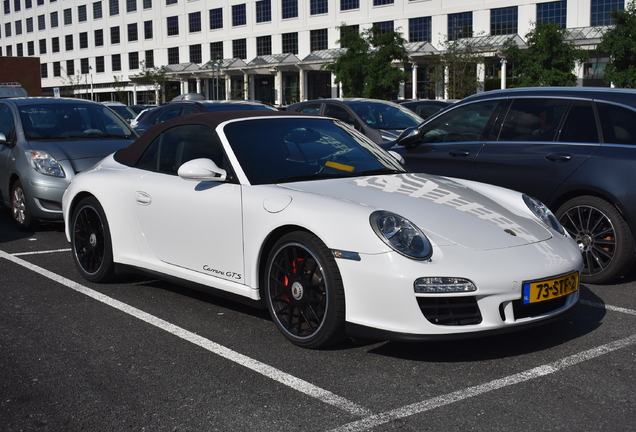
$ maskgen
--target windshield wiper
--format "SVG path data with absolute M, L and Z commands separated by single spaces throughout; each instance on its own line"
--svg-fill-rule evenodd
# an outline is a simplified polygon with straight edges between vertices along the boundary
M 351 176 L 361 176 L 377 174 L 402 174 L 406 173 L 406 171 L 389 168 L 378 168 L 380 169 L 375 169 L 351 173 Z

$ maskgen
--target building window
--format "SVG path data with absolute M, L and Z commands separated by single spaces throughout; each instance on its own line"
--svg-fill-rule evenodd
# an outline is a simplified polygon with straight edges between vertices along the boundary
M 560 1 L 545 3 L 537 3 L 537 23 L 556 23 L 562 28 L 566 28 L 567 0 Z
M 170 36 L 174 36 L 179 34 L 179 31 L 178 16 L 175 16 L 171 17 L 167 17 L 167 35 Z
M 267 22 L 271 22 L 271 0 L 262 0 L 256 2 L 256 22 L 258 23 Z
M 88 58 L 84 58 L 80 60 L 80 70 L 81 74 L 88 74 L 90 70 L 89 65 L 89 60 Z
M 197 44 L 193 45 L 190 45 L 189 47 L 190 63 L 201 64 L 202 62 L 202 49 L 201 44 Z
M 38 30 L 44 30 L 46 29 L 45 20 L 45 15 L 39 15 L 38 18 Z
M 63 12 L 64 25 L 71 25 L 72 23 L 72 10 L 69 8 L 63 11 Z
M 86 22 L 87 20 L 87 9 L 86 5 L 80 5 L 82 6 L 78 6 L 78 22 Z
M 68 51 L 72 51 L 73 49 L 73 35 L 66 35 L 65 38 L 65 50 Z
M 55 28 L 58 27 L 59 24 L 58 19 L 58 12 L 51 12 L 50 17 L 51 28 Z
M 247 54 L 246 39 L 240 39 L 232 41 L 233 55 L 234 58 L 245 59 L 247 58 Z
M 22 57 L 24 53 L 23 52 L 23 45 L 22 43 L 18 43 L 17 45 L 16 43 L 16 54 L 18 57 Z
M 79 34 L 79 39 L 80 49 L 84 49 L 88 48 L 88 34 L 87 32 L 83 32 Z
M 21 10 L 21 0 L 14 0 L 14 11 L 17 12 Z
M 294 18 L 298 17 L 298 0 L 283 0 L 281 5 L 282 9 L 282 18 L 285 19 Z
M 389 31 L 393 31 L 394 29 L 394 22 L 392 21 L 385 21 L 383 22 L 374 22 L 372 27 L 376 27 L 378 30 L 379 28 L 379 33 L 382 34 Z
M 448 17 L 448 34 L 447 36 L 449 41 L 457 40 L 463 38 L 467 38 L 472 37 L 473 29 L 473 19 L 472 12 L 463 12 L 465 13 L 449 14 Z
M 52 51 L 54 53 L 60 52 L 60 48 L 59 37 L 53 37 L 52 39 L 51 37 Z
M 13 34 L 12 33 L 11 23 L 5 23 L 5 37 L 9 37 Z
M 104 41 L 103 30 L 104 29 L 94 30 L 94 40 L 95 46 L 102 46 L 104 45 Z
M 11 12 L 10 5 L 10 1 L 8 0 L 4 0 L 4 13 L 6 14 L 10 14 Z
M 287 33 L 282 35 L 282 52 L 287 53 L 298 54 L 298 33 Z
M 93 19 L 101 19 L 103 16 L 102 5 L 102 1 L 93 3 Z
M 189 14 L 189 31 L 190 33 L 201 32 L 202 28 L 201 21 L 201 12 L 195 12 Z
M 120 42 L 120 29 L 117 25 L 116 27 L 112 27 L 110 28 L 111 40 L 111 44 L 119 44 Z
M 6 53 L 8 54 L 5 54 L 9 57 L 13 56 L 13 52 L 12 47 L 11 45 L 7 46 L 6 47 Z
M 310 51 L 317 51 L 324 50 L 328 49 L 328 29 L 320 29 L 318 30 L 310 30 Z
M 150 20 L 144 22 L 144 38 L 147 39 L 152 39 L 153 37 L 153 22 Z
M 610 16 L 611 11 L 615 9 L 624 10 L 624 0 L 591 0 L 591 26 L 603 26 L 614 25 L 614 20 Z
M 121 55 L 119 54 L 114 54 L 116 55 L 112 55 L 111 59 L 112 67 L 112 71 L 121 71 Z
M 179 62 L 179 48 L 177 47 L 175 48 L 168 48 L 168 64 L 178 64 Z
M 271 36 L 256 37 L 257 56 L 262 56 L 271 55 L 272 51 Z
M 210 58 L 213 60 L 223 59 L 224 58 L 223 47 L 223 42 L 214 42 L 210 43 Z
M 53 65 L 53 76 L 56 77 L 60 77 L 61 75 L 61 67 L 60 62 L 54 62 Z
M 324 14 L 328 13 L 328 0 L 311 0 L 310 3 L 310 14 L 313 15 Z
M 373 3 L 374 6 L 378 6 L 392 4 L 394 3 L 394 0 L 374 0 Z
M 39 42 L 39 53 L 42 54 L 46 54 L 47 50 L 46 39 L 40 39 Z
M 128 38 L 128 42 L 133 42 L 138 40 L 138 28 L 137 23 L 131 23 L 133 24 L 128 24 L 127 28 Z
M 491 9 L 491 35 L 500 35 L 517 34 L 518 30 L 518 6 L 503 8 Z
M 340 40 L 339 40 L 341 48 L 348 48 L 348 45 L 346 40 L 348 35 L 351 34 L 359 34 L 359 25 L 350 25 L 348 26 L 341 26 L 340 29 Z
M 222 8 L 218 8 L 216 9 L 211 9 L 209 12 L 210 29 L 218 29 L 223 28 Z
M 152 0 L 143 0 L 143 8 L 144 10 L 153 8 L 152 7 Z
M 432 33 L 432 29 L 431 24 L 432 20 L 431 17 L 420 17 L 418 18 L 409 19 L 409 42 L 431 42 Z
M 27 18 L 26 21 L 26 29 L 27 33 L 29 33 L 33 32 L 33 18 Z
M 95 61 L 96 73 L 101 73 L 105 72 L 105 61 L 104 56 L 97 56 L 96 58 L 95 56 Z
M 232 5 L 232 26 L 239 26 L 246 25 L 246 4 L 241 4 L 237 5 Z
M 153 68 L 154 66 L 154 51 L 152 50 L 148 50 L 146 51 L 145 52 L 145 65 L 143 65 L 147 68 Z
M 128 58 L 129 56 L 129 70 L 134 70 L 139 69 L 139 53 L 137 52 L 132 52 L 134 53 L 129 53 Z
M 109 12 L 110 16 L 120 15 L 119 14 L 119 0 L 109 0 Z
M 178 0 L 166 0 L 166 5 L 170 5 L 177 4 L 178 2 Z
M 74 60 L 67 60 L 66 63 L 66 71 L 67 76 L 71 76 L 75 75 L 74 64 Z
M 44 0 L 37 0 L 37 5 L 40 6 L 44 5 Z
M 355 9 L 359 9 L 359 0 L 340 0 L 340 10 L 342 11 Z
M 48 78 L 48 68 L 46 63 L 42 63 L 40 67 L 41 67 L 41 78 Z
M 21 35 L 22 33 L 22 22 L 23 21 L 19 20 L 15 22 L 15 34 L 17 35 Z
M 32 0 L 25 0 L 25 8 L 28 9 L 32 8 Z
M 30 56 L 34 56 L 35 54 L 34 43 L 33 41 L 29 41 L 28 43 L 27 41 L 27 55 Z
M 126 0 L 126 11 L 130 13 L 130 12 L 134 12 L 137 11 L 137 1 L 135 0 Z

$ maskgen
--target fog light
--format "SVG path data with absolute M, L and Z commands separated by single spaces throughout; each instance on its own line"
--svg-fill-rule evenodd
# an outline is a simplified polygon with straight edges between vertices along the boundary
M 470 280 L 462 278 L 446 277 L 424 277 L 416 280 L 414 284 L 414 289 L 416 293 L 444 293 L 469 292 L 476 291 L 476 287 Z

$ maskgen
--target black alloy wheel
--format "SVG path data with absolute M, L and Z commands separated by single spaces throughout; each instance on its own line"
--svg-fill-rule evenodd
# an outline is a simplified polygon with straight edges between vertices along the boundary
M 584 263 L 584 269 L 581 275 L 581 282 L 594 284 L 602 283 L 615 279 L 623 275 L 634 263 L 635 258 L 634 249 L 634 240 L 628 225 L 617 209 L 611 204 L 600 198 L 592 196 L 582 196 L 570 200 L 561 206 L 556 212 L 556 216 L 570 235 L 577 243 L 581 251 Z
M 274 246 L 267 262 L 264 286 L 267 306 L 276 325 L 286 338 L 296 345 L 307 348 L 322 348 L 344 339 L 345 300 L 342 280 L 335 260 L 329 249 L 317 237 L 305 232 L 293 232 L 282 237 Z
M 103 209 L 95 197 L 87 197 L 80 202 L 73 213 L 71 229 L 72 239 L 71 239 L 74 261 L 79 271 L 84 278 L 92 282 L 104 282 L 114 277 L 114 268 L 112 246 L 109 228 Z

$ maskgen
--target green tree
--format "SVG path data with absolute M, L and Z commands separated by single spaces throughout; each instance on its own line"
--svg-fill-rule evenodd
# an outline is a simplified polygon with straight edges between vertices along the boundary
M 483 62 L 484 55 L 478 49 L 476 39 L 462 38 L 451 41 L 447 41 L 443 43 L 444 48 L 442 52 L 433 63 L 438 66 L 439 71 L 439 75 L 447 92 L 449 99 L 461 99 L 473 94 L 481 89 L 481 85 L 478 81 L 477 70 L 477 64 Z
M 518 77 L 515 85 L 521 87 L 546 86 L 576 86 L 577 78 L 573 71 L 576 65 L 581 63 L 588 59 L 587 51 L 576 47 L 573 42 L 564 41 L 568 30 L 562 29 L 557 23 L 537 23 L 534 29 L 527 33 L 525 37 L 528 48 L 523 51 L 510 39 L 504 44 L 503 51 L 511 64 L 512 74 Z
M 613 83 L 615 86 L 625 88 L 636 88 L 636 4 L 632 1 L 627 6 L 625 10 L 613 9 L 610 14 L 616 25 L 608 30 L 603 34 L 601 42 L 597 47 L 597 51 L 610 54 L 610 60 L 605 69 L 604 74 L 604 80 L 608 83 Z
M 165 85 L 167 80 L 166 75 L 166 66 L 157 67 L 159 66 L 152 67 L 148 67 L 145 61 L 140 61 L 141 71 L 139 75 L 134 78 L 134 81 L 146 86 L 148 88 L 156 91 L 162 89 Z M 156 101 L 158 105 L 161 101 Z
M 383 31 L 376 26 L 361 33 L 352 30 L 345 25 L 338 27 L 341 31 L 340 43 L 348 50 L 325 68 L 334 73 L 336 83 L 342 83 L 343 97 L 360 97 L 382 99 L 388 99 L 391 94 L 399 92 L 399 85 L 405 81 L 407 76 L 405 72 L 392 66 L 393 61 L 408 63 L 408 53 L 403 45 L 407 42 L 398 31 L 392 30 Z

